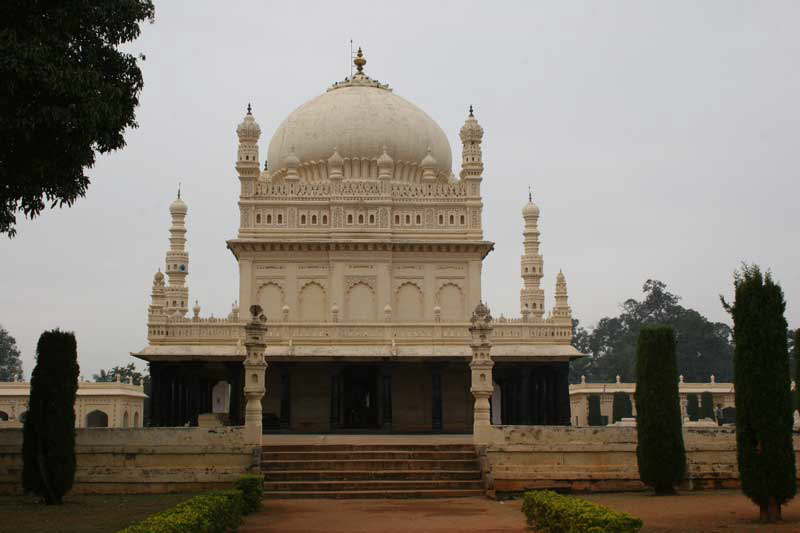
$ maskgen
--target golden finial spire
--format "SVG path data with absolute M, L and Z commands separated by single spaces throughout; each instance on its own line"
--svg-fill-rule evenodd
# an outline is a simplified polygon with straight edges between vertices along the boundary
M 363 67 L 368 62 L 364 59 L 363 52 L 360 46 L 357 51 L 356 58 L 354 59 L 354 63 L 357 69 L 357 74 L 363 74 Z

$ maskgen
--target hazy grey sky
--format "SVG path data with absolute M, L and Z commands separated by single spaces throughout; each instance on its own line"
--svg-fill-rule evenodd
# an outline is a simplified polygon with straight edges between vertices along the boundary
M 800 135 L 799 2 L 718 1 L 450 2 L 263 2 L 157 2 L 156 20 L 129 49 L 146 54 L 138 130 L 128 131 L 126 150 L 98 158 L 88 195 L 71 208 L 47 212 L 33 222 L 23 221 L 14 240 L 0 239 L 0 322 L 20 343 L 27 376 L 32 368 L 36 342 L 42 330 L 57 327 L 76 331 L 82 374 L 131 361 L 128 353 L 146 346 L 146 312 L 153 273 L 164 264 L 169 222 L 168 208 L 180 179 L 189 208 L 190 298 L 200 300 L 204 314 L 226 315 L 238 292 L 236 263 L 224 241 L 235 236 L 238 224 L 235 129 L 249 100 L 262 130 L 262 160 L 274 129 L 295 108 L 347 75 L 348 40 L 364 46 L 368 72 L 431 115 L 445 131 L 460 163 L 459 131 L 470 103 L 484 129 L 484 236 L 497 245 L 484 264 L 484 293 L 495 314 L 518 315 L 521 210 L 530 184 L 540 207 L 547 304 L 551 306 L 558 268 L 566 274 L 573 314 L 590 326 L 603 316 L 615 315 L 622 300 L 638 296 L 646 278 L 660 278 L 690 306 L 716 320 L 729 320 L 719 304 L 719 294 L 732 294 L 732 271 L 744 260 L 770 268 L 785 290 L 790 326 L 800 327 L 798 139 Z

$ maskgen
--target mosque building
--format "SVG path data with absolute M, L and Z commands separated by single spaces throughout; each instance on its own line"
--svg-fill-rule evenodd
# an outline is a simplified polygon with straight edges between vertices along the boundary
M 481 147 L 484 132 L 471 108 L 461 131 L 462 159 L 458 178 L 453 174 L 451 148 L 443 130 L 425 112 L 364 72 L 366 60 L 359 48 L 355 73 L 293 111 L 273 133 L 263 164 L 259 154 L 260 128 L 250 108 L 237 128 L 240 230 L 226 245 L 239 264 L 239 303 L 226 318 L 204 318 L 188 294 L 189 259 L 186 244 L 188 206 L 179 196 L 170 206 L 171 224 L 165 271 L 155 273 L 147 319 L 148 346 L 133 355 L 150 363 L 153 426 L 195 425 L 208 412 L 229 424 L 253 423 L 264 433 L 392 432 L 472 433 L 480 424 L 570 425 L 568 364 L 581 354 L 571 346 L 572 324 L 565 277 L 560 271 L 555 280 L 555 305 L 546 313 L 543 258 L 540 251 L 539 210 L 531 198 L 523 208 L 523 243 L 519 319 L 492 318 L 482 301 L 481 279 L 483 260 L 495 246 L 482 235 L 482 191 L 484 170 Z

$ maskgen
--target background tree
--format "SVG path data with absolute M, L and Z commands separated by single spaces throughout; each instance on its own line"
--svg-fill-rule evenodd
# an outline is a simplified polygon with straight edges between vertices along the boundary
M 705 391 L 701 393 L 698 417 L 701 419 L 714 419 L 714 405 L 713 394 L 709 391 Z
M 794 405 L 795 409 L 800 408 L 800 327 L 795 331 L 793 347 L 795 355 L 795 401 Z
M 601 413 L 600 398 L 597 394 L 593 394 L 588 396 L 588 422 L 589 426 L 600 426 L 604 425 L 604 421 Z
M 19 211 L 29 218 L 35 217 L 47 206 L 72 205 L 76 199 L 85 195 L 90 180 L 84 171 L 94 165 L 96 152 L 102 153 L 122 148 L 125 144 L 123 133 L 126 128 L 136 127 L 135 112 L 143 82 L 136 56 L 118 51 L 118 46 L 139 37 L 141 21 L 153 20 L 154 8 L 151 0 L 125 0 L 40 2 L 28 0 L 6 0 L 0 3 L 0 108 L 0 233 L 15 234 L 16 216 Z
M 687 394 L 686 398 L 687 402 L 686 407 L 686 415 L 690 421 L 694 421 L 698 420 L 699 414 L 700 409 L 698 396 L 692 393 L 691 394 Z
M 631 399 L 629 393 L 618 391 L 613 394 L 612 401 L 612 421 L 617 422 L 624 418 L 630 418 L 633 416 Z
M 143 392 L 148 396 L 144 399 L 143 406 L 143 425 L 148 427 L 150 419 L 151 401 L 150 394 L 151 390 L 150 381 L 150 376 L 147 370 L 143 372 L 137 370 L 134 363 L 130 363 L 125 366 L 115 366 L 108 370 L 102 369 L 97 373 L 92 375 L 95 382 L 113 382 L 117 380 L 117 375 L 124 382 L 143 386 Z
M 728 324 L 711 322 L 695 310 L 685 308 L 679 305 L 680 297 L 668 291 L 665 283 L 655 280 L 648 280 L 643 284 L 644 300 L 629 299 L 624 303 L 619 316 L 601 318 L 594 330 L 588 331 L 575 320 L 573 332 L 573 346 L 583 353 L 589 353 L 590 357 L 576 360 L 571 365 L 570 379 L 573 384 L 579 382 L 581 374 L 585 374 L 588 380 L 596 382 L 612 382 L 618 373 L 624 381 L 633 381 L 635 376 L 636 349 L 639 332 L 646 325 L 664 324 L 672 326 L 676 335 L 676 348 L 678 369 L 688 382 L 696 382 L 714 373 L 720 381 L 732 381 L 732 333 Z
M 15 381 L 22 378 L 22 365 L 20 357 L 20 352 L 16 344 L 16 340 L 9 334 L 7 330 L 0 326 L 0 381 Z
M 771 522 L 780 519 L 782 505 L 795 496 L 796 490 L 796 473 L 795 456 L 792 444 L 792 427 L 793 423 L 786 321 L 784 315 L 786 305 L 781 287 L 774 282 L 769 272 L 763 275 L 757 265 L 745 265 L 734 276 L 735 295 L 734 304 L 728 305 L 722 297 L 723 306 L 733 316 L 735 348 L 735 387 L 737 454 L 742 491 L 760 508 L 761 519 Z
M 675 493 L 674 485 L 683 478 L 686 466 L 685 449 L 683 440 L 675 349 L 675 334 L 670 326 L 644 326 L 641 330 L 638 341 L 636 370 L 637 376 L 635 399 L 637 412 L 637 457 L 641 481 L 655 489 L 657 495 Z
M 63 496 L 72 488 L 75 472 L 75 417 L 74 408 L 79 370 L 75 337 L 73 333 L 52 330 L 46 331 L 40 336 L 37 347 L 36 363 L 32 375 L 28 410 L 23 429 L 23 487 L 26 492 L 31 492 L 43 498 L 48 505 L 61 504 Z

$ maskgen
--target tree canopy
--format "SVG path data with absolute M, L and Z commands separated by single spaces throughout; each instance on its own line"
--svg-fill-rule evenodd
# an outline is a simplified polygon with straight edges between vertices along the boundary
M 0 326 L 0 381 L 14 381 L 22 378 L 22 363 L 20 357 L 20 352 L 16 344 L 16 340 L 11 336 L 7 330 Z
M 145 372 L 144 373 L 137 370 L 134 363 L 130 363 L 125 366 L 115 366 L 108 370 L 102 369 L 97 373 L 92 375 L 95 382 L 112 382 L 117 380 L 118 375 L 123 382 L 131 382 L 136 385 L 143 385 L 149 383 L 149 374 Z
M 125 147 L 124 129 L 136 127 L 135 113 L 143 83 L 138 61 L 145 58 L 118 51 L 118 46 L 139 37 L 141 22 L 154 19 L 154 7 L 151 0 L 111 0 L 95 1 L 67 0 L 56 2 L 29 0 L 6 0 L 0 3 L 0 98 L 0 232 L 13 237 L 19 212 L 32 219 L 47 207 L 70 206 L 86 193 L 90 180 L 85 171 L 93 166 L 96 152 L 103 153 Z
M 671 326 L 675 332 L 678 372 L 688 381 L 700 382 L 708 380 L 713 373 L 719 381 L 729 381 L 733 379 L 732 368 L 733 353 L 731 327 L 724 323 L 712 322 L 698 312 L 680 305 L 680 296 L 670 292 L 665 283 L 657 280 L 647 280 L 643 286 L 644 299 L 629 299 L 622 304 L 620 316 L 602 318 L 593 330 L 586 330 L 574 319 L 573 345 L 582 352 L 591 356 L 571 363 L 570 380 L 574 383 L 578 383 L 582 374 L 592 381 L 614 381 L 616 375 L 620 375 L 622 380 L 630 382 L 635 381 L 636 346 L 639 333 L 644 326 L 658 324 Z

